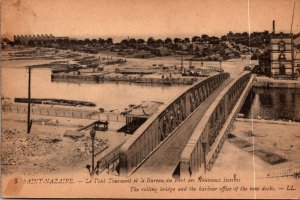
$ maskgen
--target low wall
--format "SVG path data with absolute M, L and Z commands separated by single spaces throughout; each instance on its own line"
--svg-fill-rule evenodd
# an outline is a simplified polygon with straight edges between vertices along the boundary
M 198 78 L 163 78 L 165 79 L 159 78 L 151 78 L 141 77 L 121 76 L 123 75 L 117 76 L 105 76 L 98 75 L 100 76 L 86 75 L 81 75 L 61 74 L 52 74 L 51 77 L 51 81 L 73 82 L 89 82 L 100 83 L 105 81 L 120 82 L 140 83 L 155 84 L 185 84 L 190 85 L 194 83 L 197 79 Z
M 36 106 L 31 106 L 31 114 L 36 115 L 53 116 L 71 118 L 83 119 L 87 119 L 109 121 L 126 122 L 126 117 L 123 115 L 112 113 L 101 113 L 96 110 L 73 109 L 71 108 L 54 107 L 46 106 L 40 106 L 34 105 Z M 9 104 L 5 105 L 2 105 L 2 112 L 7 112 L 23 114 L 27 114 L 28 108 L 26 104 L 22 105 L 23 104 Z
M 269 78 L 263 78 L 257 77 L 253 84 L 254 87 L 272 88 L 296 88 L 300 89 L 300 81 L 298 80 L 276 80 Z

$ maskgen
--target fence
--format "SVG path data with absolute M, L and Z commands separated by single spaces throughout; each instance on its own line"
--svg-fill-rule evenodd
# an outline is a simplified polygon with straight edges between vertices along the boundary
M 122 122 L 126 122 L 126 117 L 123 115 L 115 113 L 109 113 L 105 112 L 101 113 L 96 110 L 87 110 L 81 109 L 63 108 L 59 107 L 43 106 L 36 105 L 31 107 L 31 112 L 34 116 L 35 115 L 54 116 L 59 117 L 73 118 L 82 119 L 88 119 L 97 120 Z M 7 112 L 23 114 L 27 114 L 28 109 L 26 105 L 18 104 L 10 104 L 6 105 L 2 105 L 2 110 L 3 112 Z

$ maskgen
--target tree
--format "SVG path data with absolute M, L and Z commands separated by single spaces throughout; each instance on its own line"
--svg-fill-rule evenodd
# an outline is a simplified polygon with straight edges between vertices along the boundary
M 208 41 L 209 40 L 209 36 L 207 34 L 203 34 L 201 37 L 202 40 L 204 41 Z
M 152 37 L 151 37 L 147 39 L 147 44 L 150 46 L 152 46 L 155 42 L 154 38 Z
M 180 43 L 183 41 L 179 38 L 174 38 L 174 40 L 173 40 L 175 44 Z
M 139 44 L 144 44 L 145 42 L 145 40 L 143 39 L 138 39 L 137 42 Z
M 121 42 L 121 44 L 127 45 L 128 44 L 128 40 L 127 39 L 123 39 Z
M 7 43 L 8 43 L 11 41 L 7 38 L 3 38 L 3 39 L 0 40 Z M 15 39 L 18 40 L 20 39 Z
M 155 47 L 159 47 L 163 46 L 164 43 L 162 39 L 157 39 L 155 42 Z
M 113 39 L 111 38 L 107 38 L 106 42 L 105 43 L 109 45 L 112 45 L 113 43 Z
M 243 32 L 242 35 L 244 37 L 248 37 L 248 32 Z
M 102 38 L 99 38 L 98 40 L 98 44 L 103 45 L 105 42 L 106 41 Z
M 190 43 L 190 39 L 186 37 L 185 39 L 184 37 L 184 42 L 186 43 Z
M 202 39 L 198 36 L 193 36 L 192 38 L 192 42 L 200 42 L 201 40 Z
M 191 54 L 195 53 L 193 51 L 193 44 L 191 44 L 188 46 L 189 54 L 193 55 Z
M 196 46 L 195 51 L 195 52 L 199 52 L 200 51 L 199 46 Z
M 128 42 L 130 43 L 128 44 L 136 44 L 137 43 L 136 39 L 132 38 L 131 39 L 130 38 Z
M 227 41 L 227 37 L 228 36 L 225 35 L 221 36 L 221 41 Z
M 122 47 L 123 46 L 124 47 L 128 47 L 129 43 L 127 39 L 123 39 L 120 43 Z
M 230 37 L 234 36 L 234 33 L 231 31 L 228 32 L 230 33 L 226 34 Z
M 68 42 L 73 45 L 76 44 L 77 44 L 77 40 L 73 39 Z
M 84 41 L 84 44 L 90 44 L 90 39 L 86 38 Z
M 214 44 L 218 44 L 220 41 L 221 40 L 217 37 L 213 36 L 209 38 L 210 43 Z
M 17 44 L 13 41 L 10 41 L 7 43 L 11 46 L 15 46 Z
M 158 39 L 157 38 L 156 43 L 163 44 L 163 40 L 162 39 Z
M 172 43 L 172 39 L 168 38 L 166 38 L 164 42 L 165 44 L 169 44 Z
M 84 41 L 82 40 L 77 40 L 77 44 L 82 45 L 84 44 Z

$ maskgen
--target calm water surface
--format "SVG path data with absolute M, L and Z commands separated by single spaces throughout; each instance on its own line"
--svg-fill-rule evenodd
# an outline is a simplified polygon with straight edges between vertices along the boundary
M 277 120 L 285 120 L 300 121 L 300 90 L 298 89 L 269 88 L 253 88 L 251 94 L 250 92 L 241 111 L 247 118 L 251 118 L 251 108 L 253 112 L 253 118 L 259 118 Z
M 68 99 L 94 102 L 99 107 L 105 108 L 107 110 L 117 109 L 122 110 L 130 104 L 138 104 L 144 101 L 160 101 L 166 103 L 172 100 L 189 86 L 172 86 L 148 85 L 121 83 L 109 82 L 96 84 L 92 83 L 75 83 L 55 82 L 51 82 L 51 70 L 49 69 L 36 68 L 32 70 L 32 80 L 31 84 L 32 88 L 31 93 L 32 98 L 63 98 Z M 5 66 L 1 68 L 2 80 L 2 95 L 5 97 L 9 97 L 13 100 L 17 97 L 27 97 L 28 70 L 23 67 L 9 67 Z
M 134 84 L 124 83 L 108 82 L 96 84 L 92 83 L 77 83 L 55 82 L 51 82 L 51 69 L 36 68 L 32 70 L 32 90 L 31 94 L 33 98 L 62 98 L 74 100 L 89 101 L 94 103 L 99 107 L 105 108 L 107 110 L 111 110 L 118 109 L 120 112 L 130 104 L 138 104 L 144 101 L 160 101 L 166 103 L 176 98 L 176 97 L 189 86 L 173 86 L 151 85 Z M 249 94 L 241 111 L 247 118 L 258 118 L 280 120 L 285 120 L 300 121 L 300 89 L 257 88 L 253 88 Z M 33 61 L 27 60 L 25 61 L 7 61 L 1 62 L 2 88 L 2 96 L 9 97 L 13 100 L 17 97 L 27 97 L 28 70 L 23 67 L 27 65 L 46 63 L 50 61 Z M 253 115 L 251 113 L 252 109 Z

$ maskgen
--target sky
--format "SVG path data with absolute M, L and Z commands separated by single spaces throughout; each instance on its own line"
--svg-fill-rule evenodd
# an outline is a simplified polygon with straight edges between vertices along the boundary
M 276 20 L 276 31 L 290 32 L 294 2 L 296 2 L 295 13 L 293 27 L 293 32 L 297 34 L 300 30 L 300 0 L 162 0 L 48 0 L 1 0 L 1 36 L 10 38 L 16 34 L 52 34 L 56 36 L 66 36 L 78 38 L 96 38 L 101 37 L 105 38 L 109 37 L 118 38 L 136 37 L 146 38 L 152 36 L 155 38 L 178 37 L 190 37 L 205 34 L 220 36 L 229 32 L 240 32 L 272 30 L 272 20 Z

